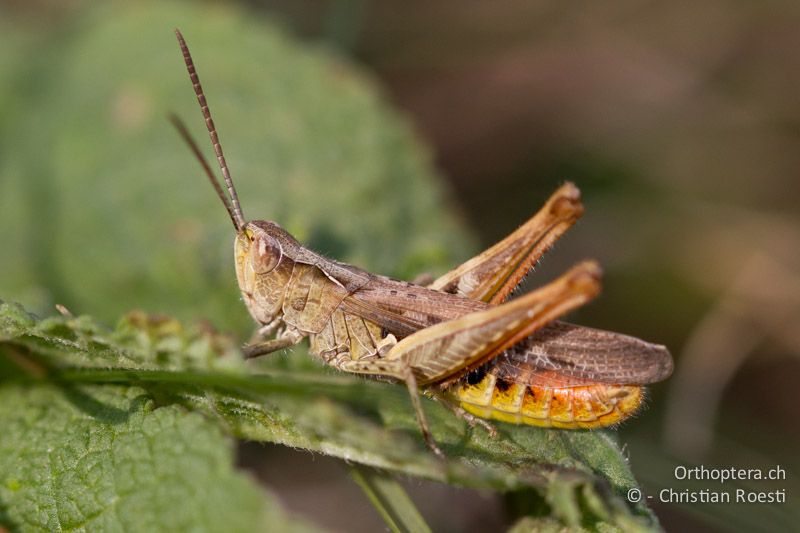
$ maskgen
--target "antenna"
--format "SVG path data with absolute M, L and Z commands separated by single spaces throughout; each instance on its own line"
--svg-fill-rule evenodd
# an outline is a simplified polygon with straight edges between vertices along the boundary
M 195 140 L 182 120 L 176 114 L 169 114 L 168 118 L 181 136 L 200 163 L 216 192 L 227 210 L 235 228 L 239 231 L 239 227 L 233 209 L 218 180 L 214 174 L 207 160 L 200 150 Z
M 231 202 L 226 202 L 222 193 L 222 188 L 213 175 L 207 163 L 200 153 L 196 145 L 183 124 L 178 120 L 173 120 L 173 123 L 195 153 L 200 159 L 203 166 L 226 207 L 237 230 L 241 231 L 246 223 L 241 209 L 236 191 L 221 147 L 213 120 L 188 47 L 180 31 L 175 28 L 175 33 L 179 43 L 188 72 L 204 118 L 209 134 L 227 189 Z

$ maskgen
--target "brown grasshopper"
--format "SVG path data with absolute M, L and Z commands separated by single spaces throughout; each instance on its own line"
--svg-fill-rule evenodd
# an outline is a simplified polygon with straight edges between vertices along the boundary
M 324 257 L 308 249 L 274 222 L 245 220 L 188 47 L 179 30 L 175 30 L 224 180 L 228 197 L 183 124 L 174 117 L 173 122 L 195 154 L 227 210 L 236 230 L 234 252 L 237 280 L 247 308 L 260 327 L 261 341 L 244 347 L 245 357 L 255 357 L 286 348 L 308 337 L 311 353 L 338 370 L 406 383 L 427 446 L 442 455 L 431 436 L 419 396 L 419 386 L 433 396 L 445 399 L 447 404 L 473 424 L 484 419 L 559 428 L 592 428 L 613 425 L 636 411 L 643 399 L 642 385 L 664 380 L 672 372 L 672 360 L 667 348 L 624 335 L 560 322 L 558 318 L 588 302 L 599 293 L 601 270 L 593 260 L 580 263 L 554 281 L 517 299 L 507 300 L 546 250 L 583 214 L 579 190 L 569 182 L 557 190 L 537 214 L 505 239 L 426 286 L 391 279 Z

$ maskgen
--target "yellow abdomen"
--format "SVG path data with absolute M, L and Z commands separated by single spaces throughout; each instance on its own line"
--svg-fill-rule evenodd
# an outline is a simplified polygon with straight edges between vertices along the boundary
M 470 384 L 465 381 L 458 384 L 455 390 L 456 397 L 466 411 L 478 417 L 516 424 L 569 429 L 585 429 L 605 427 L 618 423 L 633 414 L 641 405 L 643 398 L 642 386 L 594 384 L 566 387 L 547 387 L 506 382 L 489 373 L 476 384 Z

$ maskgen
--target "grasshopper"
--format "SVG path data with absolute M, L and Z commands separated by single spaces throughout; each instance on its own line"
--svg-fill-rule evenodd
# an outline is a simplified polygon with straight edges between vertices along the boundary
M 242 298 L 259 327 L 260 340 L 242 348 L 246 357 L 256 357 L 289 347 L 308 337 L 312 354 L 341 371 L 406 383 L 425 443 L 438 455 L 442 455 L 430 433 L 420 398 L 420 386 L 474 425 L 479 422 L 495 433 L 484 419 L 557 428 L 592 428 L 613 425 L 634 413 L 643 401 L 643 386 L 667 378 L 672 372 L 672 360 L 667 348 L 624 335 L 565 323 L 557 319 L 593 299 L 600 290 L 601 268 L 593 261 L 582 262 L 545 286 L 514 299 L 508 299 L 543 254 L 583 213 L 579 190 L 569 182 L 560 187 L 537 214 L 497 244 L 426 285 L 394 280 L 327 258 L 306 248 L 275 222 L 245 219 L 190 52 L 180 31 L 175 32 L 224 179 L 227 195 L 183 123 L 173 116 L 174 125 L 195 154 L 227 211 L 236 231 L 234 246 L 235 271 Z

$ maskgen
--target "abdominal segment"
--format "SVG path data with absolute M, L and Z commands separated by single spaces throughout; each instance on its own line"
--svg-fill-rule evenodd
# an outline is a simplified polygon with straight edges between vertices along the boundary
M 577 386 L 558 386 L 554 387 L 517 383 L 503 380 L 488 372 L 481 380 L 474 384 L 463 381 L 456 386 L 454 392 L 463 409 L 478 417 L 516 424 L 569 429 L 585 429 L 605 427 L 618 423 L 633 414 L 641 405 L 643 398 L 643 387 L 631 385 L 590 384 Z

